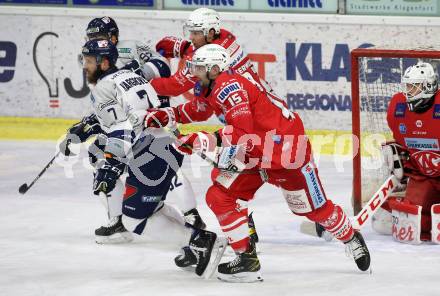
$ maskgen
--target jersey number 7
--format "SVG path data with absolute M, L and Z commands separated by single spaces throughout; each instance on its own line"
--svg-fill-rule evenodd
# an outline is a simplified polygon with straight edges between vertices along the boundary
M 139 90 L 141 91 L 137 91 L 136 93 L 139 97 L 142 101 L 142 99 L 146 99 L 149 105 L 148 109 L 149 108 L 153 108 L 154 107 L 151 103 L 149 99 L 149 98 L 148 94 L 146 90 Z

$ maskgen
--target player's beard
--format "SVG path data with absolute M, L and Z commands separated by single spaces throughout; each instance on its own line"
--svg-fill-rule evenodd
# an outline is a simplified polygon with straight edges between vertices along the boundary
M 99 78 L 102 76 L 103 72 L 101 69 L 100 65 L 98 65 L 96 70 L 91 73 L 88 73 L 87 77 L 88 83 L 92 84 L 96 84 Z

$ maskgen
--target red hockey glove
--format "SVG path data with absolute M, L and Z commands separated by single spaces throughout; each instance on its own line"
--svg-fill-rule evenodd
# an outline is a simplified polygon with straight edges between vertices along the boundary
M 169 36 L 162 38 L 156 45 L 156 51 L 166 58 L 182 58 L 186 50 L 189 46 L 190 42 L 181 38 L 179 38 L 171 36 Z
M 146 115 L 144 124 L 146 128 L 154 128 L 171 127 L 175 127 L 179 121 L 178 111 L 173 107 L 166 107 L 168 108 L 154 109 L 148 109 L 148 114 Z
M 177 150 L 183 154 L 191 154 L 196 151 L 206 155 L 207 152 L 214 152 L 217 145 L 217 139 L 214 135 L 204 132 L 196 132 L 198 133 L 193 133 L 186 135 L 180 135 L 174 144 L 174 146 Z

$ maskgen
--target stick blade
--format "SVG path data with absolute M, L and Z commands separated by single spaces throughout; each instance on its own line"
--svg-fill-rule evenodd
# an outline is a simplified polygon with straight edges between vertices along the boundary
M 25 194 L 28 190 L 28 185 L 26 183 L 22 184 L 19 188 L 19 190 L 18 190 L 20 194 Z

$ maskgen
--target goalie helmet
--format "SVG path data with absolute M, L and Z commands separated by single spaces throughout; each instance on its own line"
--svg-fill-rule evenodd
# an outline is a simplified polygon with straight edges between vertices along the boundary
M 421 111 L 425 110 L 427 106 L 429 107 L 432 100 L 438 88 L 438 77 L 433 68 L 431 64 L 424 62 L 419 62 L 415 65 L 411 66 L 407 68 L 401 80 L 402 84 L 403 92 L 405 94 L 409 110 L 412 111 Z
M 191 64 L 191 68 L 194 74 L 195 67 L 202 66 L 206 67 L 206 71 L 209 72 L 212 68 L 212 67 L 216 65 L 220 68 L 220 73 L 229 68 L 229 56 L 225 48 L 219 45 L 215 44 L 207 44 L 197 50 L 194 54 L 192 58 Z
M 220 18 L 218 12 L 212 9 L 206 8 L 200 8 L 193 11 L 190 15 L 184 26 L 184 36 L 188 36 L 191 31 L 202 31 L 205 37 L 207 36 L 210 30 L 214 28 L 215 34 L 220 34 Z

